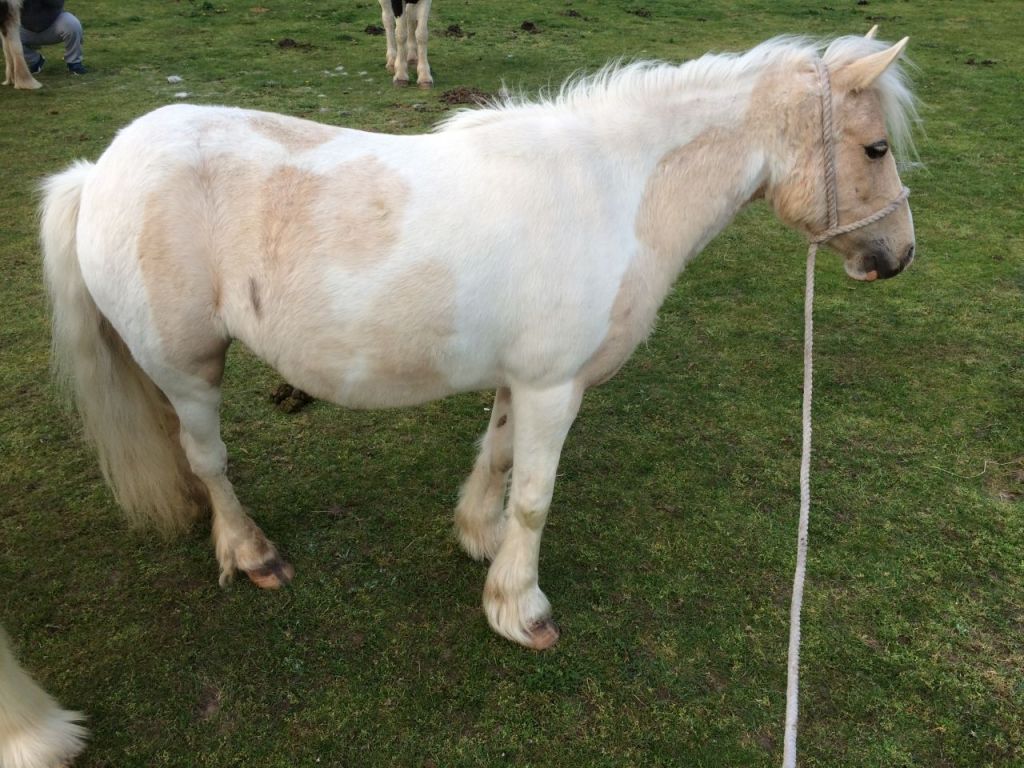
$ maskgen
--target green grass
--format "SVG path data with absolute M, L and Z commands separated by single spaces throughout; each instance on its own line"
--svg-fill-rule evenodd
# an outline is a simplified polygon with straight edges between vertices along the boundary
M 317 403 L 294 416 L 277 412 L 267 400 L 277 376 L 241 350 L 231 352 L 223 422 L 236 486 L 260 523 L 297 566 L 294 588 L 270 595 L 241 582 L 222 591 L 204 528 L 170 544 L 128 530 L 47 383 L 48 331 L 36 241 L 33 186 L 77 157 L 96 158 L 123 124 L 187 90 L 190 100 L 270 109 L 336 124 L 396 132 L 423 131 L 447 112 L 439 94 L 459 85 L 495 92 L 503 81 L 531 92 L 618 55 L 683 59 L 711 50 L 741 50 L 779 32 L 826 36 L 861 32 L 877 21 L 889 40 L 909 34 L 926 129 L 917 142 L 925 167 L 909 173 L 920 256 L 909 273 L 885 284 L 853 284 L 833 256 L 819 259 L 817 308 L 814 488 L 803 648 L 801 761 L 803 766 L 1010 766 L 1024 764 L 1024 419 L 1024 282 L 1021 84 L 1024 19 L 1016 2 L 724 3 L 671 0 L 437 1 L 431 25 L 436 91 L 393 90 L 382 66 L 384 41 L 363 31 L 379 21 L 376 3 L 315 0 L 118 3 L 100 0 L 74 7 L 86 26 L 87 78 L 69 78 L 52 47 L 39 93 L 0 92 L 1 393 L 0 614 L 24 661 L 65 705 L 88 711 L 92 736 L 82 766 L 772 766 L 780 762 L 789 599 L 797 512 L 803 243 L 758 206 L 746 212 L 686 272 L 663 309 L 656 334 L 613 381 L 588 395 L 565 450 L 542 556 L 542 581 L 564 633 L 559 646 L 543 655 L 522 650 L 490 633 L 479 606 L 485 570 L 462 555 L 450 535 L 450 509 L 486 421 L 487 393 L 408 410 L 359 413 Z M 286 36 L 309 47 L 280 48 Z M 454 23 L 465 37 L 442 35 Z

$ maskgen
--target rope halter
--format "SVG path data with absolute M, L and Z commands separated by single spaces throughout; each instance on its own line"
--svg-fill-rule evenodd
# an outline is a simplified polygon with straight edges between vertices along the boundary
M 824 232 L 809 237 L 805 289 L 804 368 L 802 418 L 803 436 L 800 475 L 800 512 L 798 528 L 798 545 L 790 614 L 790 630 L 787 672 L 787 697 L 784 742 L 783 768 L 795 768 L 798 712 L 800 617 L 805 577 L 810 499 L 811 412 L 813 378 L 813 305 L 815 256 L 819 245 L 835 237 L 872 224 L 890 215 L 908 198 L 910 190 L 904 185 L 899 195 L 888 204 L 874 213 L 852 223 L 839 226 L 833 123 L 833 101 L 828 70 L 820 58 L 815 63 L 821 86 L 821 111 L 825 190 L 828 213 L 828 227 Z
M 836 179 L 833 101 L 829 73 L 823 61 L 819 58 L 815 62 L 821 88 L 821 118 L 825 189 L 828 218 L 828 228 L 822 233 L 809 237 L 809 243 L 813 246 L 819 245 L 837 236 L 851 232 L 874 223 L 890 215 L 909 197 L 910 191 L 908 187 L 902 185 L 900 194 L 885 206 L 874 213 L 849 224 L 839 226 L 838 201 Z

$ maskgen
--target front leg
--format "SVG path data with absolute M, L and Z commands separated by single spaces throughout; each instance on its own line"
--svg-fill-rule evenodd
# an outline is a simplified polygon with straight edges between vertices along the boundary
M 515 457 L 504 537 L 487 575 L 483 598 L 483 605 L 491 627 L 500 634 L 527 647 L 544 650 L 558 641 L 559 631 L 551 619 L 550 603 L 539 587 L 538 561 L 542 534 L 551 500 L 562 445 L 579 408 L 581 392 L 575 383 L 542 390 L 512 386 L 512 416 L 515 422 L 513 441 Z

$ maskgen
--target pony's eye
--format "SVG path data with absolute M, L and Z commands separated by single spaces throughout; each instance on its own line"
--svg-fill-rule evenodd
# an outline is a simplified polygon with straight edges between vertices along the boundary
M 864 147 L 865 152 L 870 159 L 877 159 L 883 157 L 888 150 L 888 144 L 886 140 L 882 140 Z

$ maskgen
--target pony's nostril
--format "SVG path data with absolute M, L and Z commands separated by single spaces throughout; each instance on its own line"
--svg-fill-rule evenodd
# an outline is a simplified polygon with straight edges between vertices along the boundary
M 879 271 L 879 260 L 875 253 L 868 253 L 864 259 L 863 264 L 863 268 L 866 273 L 876 272 L 876 275 Z
M 914 258 L 915 254 L 915 245 L 911 244 L 908 248 L 902 261 L 902 266 L 905 267 L 911 263 Z

